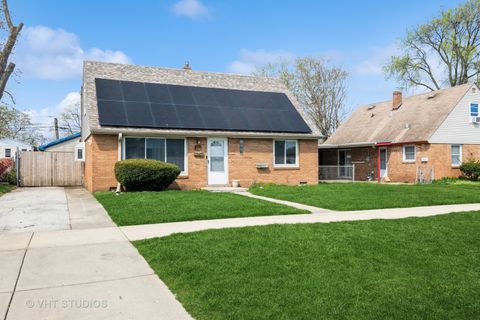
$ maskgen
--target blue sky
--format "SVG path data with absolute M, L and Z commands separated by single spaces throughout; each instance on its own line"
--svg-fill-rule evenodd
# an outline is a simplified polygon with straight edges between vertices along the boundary
M 187 59 L 194 69 L 223 72 L 248 73 L 255 67 L 282 58 L 291 59 L 295 57 L 309 55 L 326 57 L 350 73 L 348 103 L 351 109 L 361 104 L 389 99 L 392 91 L 399 87 L 393 82 L 385 80 L 380 68 L 389 57 L 396 52 L 396 41 L 404 35 L 407 28 L 426 21 L 444 8 L 456 7 L 461 1 L 454 0 L 405 1 L 399 2 L 375 1 L 272 1 L 161 0 L 135 1 L 91 0 L 73 1 L 43 0 L 9 0 L 14 22 L 23 21 L 25 26 L 14 56 L 19 74 L 9 82 L 9 90 L 16 96 L 16 106 L 23 111 L 29 109 L 36 123 L 53 123 L 52 119 L 64 106 L 76 102 L 81 83 L 81 61 L 88 59 L 180 68 Z

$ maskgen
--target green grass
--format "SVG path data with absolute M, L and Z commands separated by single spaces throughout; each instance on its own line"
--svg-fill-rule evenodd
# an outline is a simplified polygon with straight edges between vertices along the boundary
M 317 185 L 297 186 L 273 185 L 260 185 L 252 187 L 249 191 L 255 194 L 268 197 L 296 202 L 327 209 L 338 210 L 357 210 L 425 206 L 470 203 L 480 203 L 480 184 L 456 185 L 443 185 L 439 184 L 427 185 L 392 185 L 365 183 L 322 183 Z
M 6 184 L 0 184 L 0 196 L 1 196 L 6 193 L 11 191 L 12 189 L 13 191 L 14 186 Z
M 165 191 L 163 192 L 141 192 L 123 193 L 118 196 L 111 192 L 99 192 L 94 194 L 98 201 L 102 204 L 116 224 L 121 226 L 130 225 L 160 223 L 182 221 L 200 220 L 226 218 L 294 214 L 310 213 L 309 212 L 277 204 L 228 193 L 216 193 L 205 191 Z
M 233 229 L 213 230 L 133 242 L 159 276 L 169 287 L 190 314 L 197 319 L 480 319 L 480 211 L 433 217 L 302 225 L 279 225 Z

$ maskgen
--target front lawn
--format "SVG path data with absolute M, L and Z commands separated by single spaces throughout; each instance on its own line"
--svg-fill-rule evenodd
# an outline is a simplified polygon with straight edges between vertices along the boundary
M 310 213 L 309 212 L 282 205 L 229 193 L 216 193 L 205 191 L 166 191 L 162 192 L 139 192 L 123 193 L 118 196 L 111 192 L 99 192 L 94 194 L 96 198 L 104 207 L 116 224 L 122 226 L 128 225 L 147 224 L 182 221 L 243 217 L 277 215 Z
M 190 314 L 198 319 L 480 319 L 480 211 L 425 218 L 412 218 L 400 220 L 384 220 L 302 225 L 280 225 L 206 231 L 133 242 L 159 276 L 169 287 Z
M 6 184 L 0 184 L 0 196 L 1 196 L 6 193 L 11 191 L 14 187 L 14 186 Z
M 259 185 L 252 187 L 249 191 L 257 195 L 296 202 L 327 209 L 336 210 L 356 210 L 409 207 L 453 204 L 472 203 L 480 203 L 480 184 L 450 185 L 435 184 L 431 185 L 404 185 L 364 183 L 322 183 L 317 185 L 297 186 L 273 185 Z

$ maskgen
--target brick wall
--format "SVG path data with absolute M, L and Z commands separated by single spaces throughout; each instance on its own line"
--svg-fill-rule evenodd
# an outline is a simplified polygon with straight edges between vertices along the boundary
M 273 168 L 273 141 L 269 139 L 244 139 L 244 154 L 239 153 L 239 139 L 229 139 L 229 180 L 240 180 L 241 185 L 247 187 L 254 182 L 272 182 L 282 184 L 297 184 L 301 182 L 318 183 L 318 152 L 316 140 L 299 140 L 299 168 Z M 106 190 L 116 187 L 117 182 L 114 175 L 114 166 L 118 156 L 118 146 L 117 135 L 91 135 L 86 142 L 86 157 L 84 177 L 84 185 L 90 192 Z M 208 181 L 208 170 L 206 157 L 207 151 L 207 138 L 187 138 L 188 148 L 188 175 L 177 179 L 171 187 L 183 189 L 196 189 L 207 186 Z M 256 163 L 268 163 L 269 169 L 256 169 Z
M 260 183 L 262 182 L 266 183 L 270 182 L 280 184 L 298 184 L 301 182 L 312 184 L 318 183 L 318 144 L 316 140 L 299 140 L 299 168 L 274 168 L 273 163 L 273 141 L 270 139 L 244 139 L 244 153 L 240 155 L 239 148 L 239 139 L 229 139 L 229 180 L 239 180 L 242 187 L 247 187 L 256 182 Z M 256 163 L 268 163 L 268 169 L 256 169 Z

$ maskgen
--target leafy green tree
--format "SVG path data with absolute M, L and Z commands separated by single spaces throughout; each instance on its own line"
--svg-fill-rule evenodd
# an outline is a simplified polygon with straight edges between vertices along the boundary
M 38 132 L 33 124 L 32 124 L 30 115 L 29 115 L 14 108 L 2 105 L 0 105 L 0 138 L 10 138 L 21 141 L 25 142 L 32 145 L 36 145 L 43 140 L 43 136 Z
M 392 56 L 390 62 L 383 67 L 387 77 L 395 79 L 405 87 L 423 87 L 433 91 L 445 87 L 460 85 L 477 80 L 480 70 L 480 0 L 470 0 L 455 8 L 442 11 L 439 15 L 427 23 L 418 26 L 407 32 L 405 38 L 400 41 L 401 55 Z

